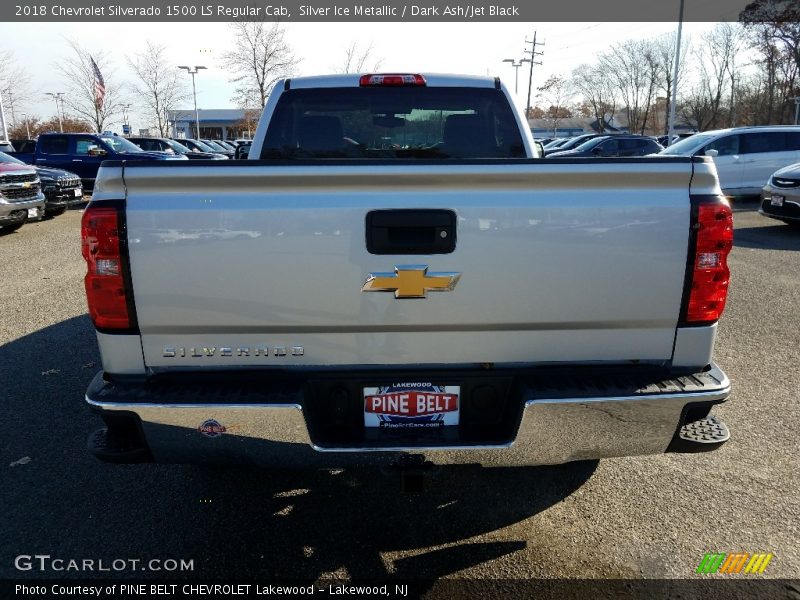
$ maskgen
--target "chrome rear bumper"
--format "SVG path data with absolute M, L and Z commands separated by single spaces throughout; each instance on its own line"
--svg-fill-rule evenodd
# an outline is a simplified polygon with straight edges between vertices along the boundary
M 109 422 L 108 416 L 125 417 L 138 428 L 153 461 L 173 463 L 239 463 L 298 468 L 333 468 L 359 464 L 384 464 L 402 453 L 421 453 L 436 464 L 482 464 L 486 466 L 511 466 L 557 464 L 578 460 L 662 453 L 667 450 L 686 418 L 688 406 L 709 406 L 726 400 L 730 392 L 730 381 L 720 369 L 713 365 L 710 370 L 689 376 L 692 384 L 679 391 L 654 383 L 653 390 L 627 395 L 571 397 L 555 394 L 549 397 L 538 390 L 524 389 L 524 406 L 514 440 L 499 444 L 378 447 L 363 443 L 352 446 L 327 447 L 314 442 L 310 434 L 301 393 L 290 392 L 261 403 L 252 403 L 243 398 L 219 399 L 199 396 L 196 403 L 152 403 L 145 384 L 120 396 L 117 385 L 104 382 L 100 373 L 87 391 L 86 402 Z

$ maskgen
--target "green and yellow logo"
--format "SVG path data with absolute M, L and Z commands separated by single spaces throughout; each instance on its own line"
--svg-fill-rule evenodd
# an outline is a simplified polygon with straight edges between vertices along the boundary
M 696 570 L 696 573 L 701 574 L 723 573 L 732 574 L 744 573 L 749 574 L 763 573 L 774 556 L 772 553 L 765 554 L 761 553 L 754 554 L 746 553 L 706 553 Z

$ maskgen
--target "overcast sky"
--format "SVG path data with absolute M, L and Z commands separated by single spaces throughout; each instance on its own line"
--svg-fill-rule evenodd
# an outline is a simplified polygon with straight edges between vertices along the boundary
M 545 42 L 542 66 L 534 66 L 534 88 L 552 74 L 567 75 L 580 63 L 593 61 L 598 53 L 615 43 L 628 39 L 653 37 L 676 30 L 677 23 L 335 23 L 288 23 L 286 27 L 288 41 L 301 61 L 297 75 L 330 73 L 342 64 L 346 48 L 354 41 L 362 48 L 373 45 L 372 58 L 383 60 L 380 71 L 419 72 L 447 72 L 499 76 L 514 91 L 514 69 L 501 59 L 523 57 L 526 35 L 529 39 L 537 30 L 539 40 Z M 174 64 L 206 65 L 209 69 L 198 74 L 198 107 L 203 108 L 232 108 L 229 76 L 219 65 L 219 56 L 233 43 L 229 25 L 224 23 L 109 23 L 103 24 L 53 23 L 1 25 L 4 48 L 13 49 L 18 61 L 31 70 L 35 101 L 24 108 L 31 114 L 47 119 L 55 114 L 54 102 L 43 93 L 63 91 L 64 86 L 54 67 L 55 61 L 68 50 L 66 38 L 75 39 L 91 51 L 108 50 L 115 72 L 103 74 L 109 79 L 130 81 L 132 77 L 126 64 L 125 56 L 142 51 L 147 40 L 166 45 Z M 685 23 L 684 34 L 694 36 L 712 27 L 710 23 Z M 524 66 L 519 72 L 519 103 L 524 106 L 528 79 Z M 134 130 L 149 125 L 132 109 L 131 122 Z

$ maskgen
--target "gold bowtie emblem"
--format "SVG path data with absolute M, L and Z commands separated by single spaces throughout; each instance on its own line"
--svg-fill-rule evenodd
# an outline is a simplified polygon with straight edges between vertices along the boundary
M 362 292 L 394 292 L 396 298 L 425 298 L 428 291 L 436 291 L 440 292 L 453 290 L 462 273 L 446 272 L 434 272 L 428 273 L 428 265 L 401 265 L 395 267 L 394 273 L 370 273 L 362 288 Z

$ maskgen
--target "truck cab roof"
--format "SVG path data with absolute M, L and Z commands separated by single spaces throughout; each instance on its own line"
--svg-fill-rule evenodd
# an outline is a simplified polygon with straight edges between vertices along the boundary
M 469 75 L 439 74 L 435 73 L 376 73 L 376 75 L 421 75 L 429 87 L 463 87 L 492 88 L 498 85 L 498 80 L 493 77 Z M 361 78 L 365 75 L 372 75 L 371 74 L 337 74 L 299 77 L 284 80 L 284 89 L 300 89 L 338 87 L 359 87 Z

